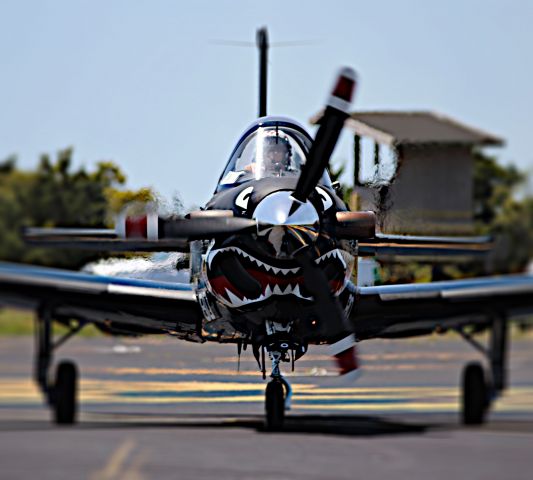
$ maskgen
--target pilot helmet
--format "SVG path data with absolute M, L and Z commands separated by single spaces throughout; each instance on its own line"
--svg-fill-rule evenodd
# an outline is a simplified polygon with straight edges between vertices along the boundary
M 266 167 L 276 172 L 286 171 L 290 169 L 292 151 L 290 141 L 286 135 L 277 131 L 267 132 L 264 138 L 263 143 L 263 151 Z

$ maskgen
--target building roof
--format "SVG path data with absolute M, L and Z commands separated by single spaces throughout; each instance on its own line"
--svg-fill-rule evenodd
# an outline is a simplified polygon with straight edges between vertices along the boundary
M 370 111 L 366 112 L 353 112 L 344 125 L 358 135 L 372 138 L 377 142 L 391 145 L 406 144 L 455 144 L 500 146 L 504 144 L 503 139 L 476 128 L 464 124 L 456 120 L 436 112 L 424 111 Z M 311 124 L 319 124 L 322 117 L 322 111 L 311 119 Z

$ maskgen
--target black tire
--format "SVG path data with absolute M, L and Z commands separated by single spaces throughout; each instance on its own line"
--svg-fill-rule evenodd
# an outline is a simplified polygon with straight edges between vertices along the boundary
M 477 362 L 472 362 L 465 367 L 463 375 L 462 408 L 462 416 L 463 424 L 468 425 L 480 425 L 484 423 L 489 404 L 488 397 L 488 387 L 485 378 L 485 373 L 481 364 Z
M 270 431 L 278 431 L 282 429 L 284 421 L 285 411 L 285 407 L 284 403 L 285 399 L 285 394 L 283 384 L 279 381 L 274 380 L 269 382 L 266 389 L 266 399 L 265 403 L 266 415 L 266 428 Z
M 53 389 L 53 410 L 55 423 L 63 425 L 75 424 L 77 411 L 77 379 L 78 375 L 76 365 L 70 361 L 64 361 L 58 364 L 56 372 L 56 380 Z

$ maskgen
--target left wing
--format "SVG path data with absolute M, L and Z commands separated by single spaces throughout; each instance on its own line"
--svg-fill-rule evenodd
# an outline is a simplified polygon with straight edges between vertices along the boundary
M 169 333 L 192 340 L 199 340 L 198 329 L 202 316 L 195 292 L 191 285 L 149 280 L 143 280 L 101 276 L 80 272 L 0 262 L 0 306 L 10 306 L 35 310 L 47 309 L 52 318 L 60 321 L 73 319 L 99 324 L 105 329 L 119 333 Z
M 533 275 L 525 274 L 417 284 L 406 284 L 357 288 L 356 300 L 351 316 L 355 326 L 356 337 L 361 340 L 374 337 L 403 337 L 426 334 L 460 328 L 469 325 L 481 327 L 490 323 L 495 316 L 513 317 L 533 314 Z

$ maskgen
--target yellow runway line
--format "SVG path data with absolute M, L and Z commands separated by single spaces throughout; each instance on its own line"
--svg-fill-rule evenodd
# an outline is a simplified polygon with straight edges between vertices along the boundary
M 90 476 L 90 480 L 114 480 L 123 477 L 119 476 L 123 466 L 131 452 L 135 448 L 136 444 L 133 440 L 128 438 L 115 449 L 102 469 L 94 473 Z
M 260 403 L 264 401 L 264 383 L 236 382 L 210 382 L 192 381 L 182 382 L 122 381 L 85 379 L 80 382 L 80 399 L 82 403 L 94 404 L 99 403 L 124 404 L 182 404 L 186 403 L 207 404 Z M 349 411 L 440 411 L 458 410 L 460 393 L 457 387 L 335 387 L 297 384 L 293 386 L 295 391 L 294 404 L 295 409 L 317 410 L 321 409 Z M 42 404 L 42 395 L 30 379 L 16 379 L 0 379 L 0 404 Z M 508 391 L 495 405 L 496 412 L 533 412 L 533 387 L 516 387 Z

